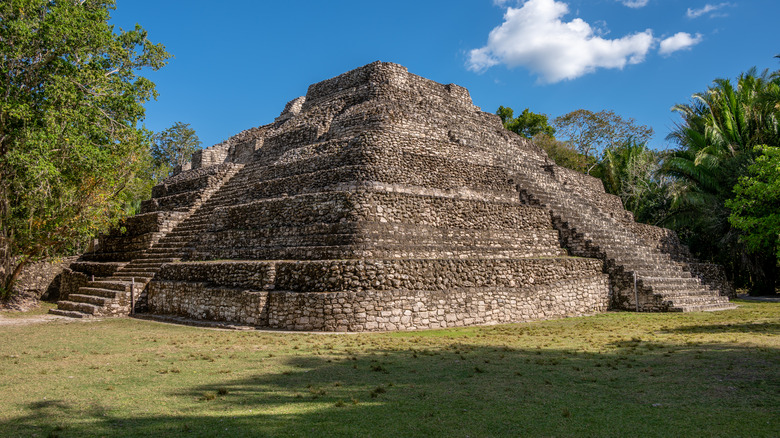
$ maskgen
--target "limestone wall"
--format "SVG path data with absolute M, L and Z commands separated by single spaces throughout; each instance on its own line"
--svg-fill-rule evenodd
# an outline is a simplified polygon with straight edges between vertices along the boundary
M 243 164 L 251 161 L 256 151 L 263 146 L 264 136 L 267 126 L 260 126 L 243 131 L 218 144 L 194 152 L 191 161 L 180 168 L 175 169 L 174 176 L 186 171 L 201 169 L 207 169 L 210 167 L 227 163 Z M 289 112 L 291 113 L 296 108 L 292 108 Z M 300 103 L 297 108 L 300 109 Z
M 159 277 L 150 284 L 148 303 L 153 313 L 296 330 L 360 331 L 369 330 L 403 330 L 524 321 L 591 314 L 606 311 L 608 304 L 608 283 L 606 275 L 601 273 L 601 262 L 589 259 L 531 259 L 494 261 L 474 260 L 392 260 L 253 263 L 226 262 L 167 264 Z M 209 276 L 199 276 L 207 270 Z
M 68 270 L 69 266 L 76 261 L 77 257 L 64 257 L 66 258 L 30 263 L 24 267 L 13 286 L 14 294 L 26 299 L 57 299 L 60 293 L 61 283 L 63 272 Z
M 617 197 L 605 193 L 600 180 L 554 166 L 544 152 L 530 142 L 506 131 L 496 115 L 480 112 L 463 87 L 440 84 L 408 73 L 404 67 L 388 63 L 374 63 L 310 86 L 305 97 L 292 100 L 273 123 L 245 131 L 196 155 L 190 169 L 156 187 L 147 211 L 183 211 L 231 162 L 247 163 L 174 232 L 184 263 L 166 264 L 149 285 L 148 303 L 150 312 L 278 328 L 316 330 L 396 330 L 519 321 L 595 313 L 606 309 L 611 299 L 616 308 L 665 309 L 672 301 L 662 296 L 657 278 L 677 274 L 663 286 L 672 291 L 697 282 L 681 281 L 680 266 L 667 270 L 664 245 L 683 253 L 671 236 L 655 228 L 636 225 Z M 554 211 L 574 211 L 579 231 Z M 648 272 L 633 295 L 633 271 Z M 568 257 L 563 245 L 577 255 L 599 257 L 605 261 Z M 631 271 L 615 261 L 630 252 Z M 628 223 L 617 239 L 615 225 Z M 542 203 L 531 195 L 554 197 Z M 642 251 L 622 251 L 640 245 Z

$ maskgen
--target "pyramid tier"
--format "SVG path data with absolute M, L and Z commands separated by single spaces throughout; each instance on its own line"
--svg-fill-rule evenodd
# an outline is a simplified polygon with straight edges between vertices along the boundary
M 166 265 L 150 285 L 148 303 L 150 311 L 156 314 L 248 324 L 280 329 L 346 331 L 417 329 L 523 321 L 592 314 L 606 310 L 608 302 L 608 279 L 601 271 L 601 262 L 589 259 L 560 257 L 494 260 L 478 259 L 458 260 L 448 259 L 281 261 L 234 261 L 190 262 Z
M 437 196 L 429 190 L 419 189 L 417 193 L 360 190 L 353 192 L 327 192 L 256 201 L 245 204 L 215 208 L 208 231 L 200 234 L 189 258 L 197 260 L 220 259 L 322 259 L 376 257 L 436 257 L 444 255 L 455 258 L 470 257 L 525 257 L 562 255 L 557 232 L 552 228 L 549 213 L 543 209 L 521 204 L 518 200 L 494 199 L 465 199 L 454 196 Z

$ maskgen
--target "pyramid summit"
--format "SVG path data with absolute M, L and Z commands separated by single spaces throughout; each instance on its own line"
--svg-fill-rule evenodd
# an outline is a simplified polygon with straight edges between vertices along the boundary
M 594 314 L 611 308 L 638 311 L 729 310 L 731 290 L 720 266 L 697 262 L 672 231 L 634 222 L 617 197 L 605 193 L 600 180 L 557 166 L 534 143 L 504 129 L 499 118 L 474 106 L 467 90 L 454 84 L 443 85 L 409 73 L 402 65 L 376 62 L 310 86 L 306 95 L 290 102 L 272 123 L 242 132 L 224 142 L 195 153 L 191 163 L 153 189 L 153 198 L 143 204 L 142 213 L 126 220 L 123 228 L 102 236 L 96 248 L 82 256 L 63 281 L 63 299 L 55 313 L 72 316 L 127 314 L 132 306 L 153 315 L 297 330 L 352 331 L 420 329 L 524 321 Z

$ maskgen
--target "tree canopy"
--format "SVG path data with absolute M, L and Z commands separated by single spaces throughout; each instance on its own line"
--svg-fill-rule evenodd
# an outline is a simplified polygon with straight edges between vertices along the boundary
M 183 165 L 190 160 L 193 153 L 200 148 L 201 143 L 195 131 L 188 123 L 176 122 L 174 125 L 158 133 L 154 137 L 154 141 L 151 152 L 155 165 L 168 171 L 177 166 Z
M 735 227 L 744 232 L 743 240 L 751 251 L 772 253 L 780 261 L 780 147 L 764 146 L 756 146 L 757 152 L 760 154 L 748 169 L 748 175 L 741 177 L 734 189 L 735 197 L 727 201 L 726 205 L 731 211 L 729 222 Z
M 505 128 L 522 136 L 529 139 L 539 134 L 544 134 L 550 136 L 555 135 L 555 129 L 549 125 L 547 115 L 534 113 L 527 108 L 515 119 L 513 109 L 508 107 L 499 106 L 496 114 L 500 117 Z
M 137 73 L 144 68 L 159 69 L 170 56 L 161 45 L 150 42 L 140 25 L 131 30 L 115 32 L 108 22 L 115 3 L 111 0 L 10 0 L 0 3 L 0 127 L 0 296 L 6 296 L 23 265 L 31 261 L 76 250 L 79 243 L 105 229 L 122 215 L 126 193 L 136 175 L 148 162 L 150 132 L 138 127 L 144 116 L 144 103 L 157 96 L 154 84 Z
M 596 112 L 584 109 L 579 109 L 553 119 L 553 124 L 560 138 L 572 144 L 576 150 L 585 156 L 590 166 L 585 173 L 589 173 L 601 157 L 604 150 L 609 147 L 618 147 L 627 141 L 631 140 L 641 143 L 646 143 L 653 136 L 653 128 L 643 125 L 637 125 L 633 118 L 624 118 L 609 110 L 604 110 Z
M 692 248 L 704 258 L 714 259 L 724 264 L 737 277 L 750 284 L 757 293 L 774 293 L 777 274 L 777 256 L 771 251 L 761 250 L 749 243 L 755 240 L 751 233 L 758 231 L 749 218 L 764 214 L 752 208 L 759 195 L 756 188 L 772 186 L 770 177 L 772 150 L 760 146 L 777 147 L 780 142 L 778 123 L 780 119 L 780 75 L 766 71 L 760 74 L 753 68 L 739 77 L 735 86 L 730 80 L 716 79 L 706 92 L 694 94 L 690 103 L 675 106 L 674 110 L 681 114 L 683 120 L 668 137 L 680 145 L 664 159 L 660 172 L 678 181 L 678 190 L 674 191 L 669 225 L 676 229 L 688 231 Z M 751 166 L 760 151 L 768 151 L 763 159 Z

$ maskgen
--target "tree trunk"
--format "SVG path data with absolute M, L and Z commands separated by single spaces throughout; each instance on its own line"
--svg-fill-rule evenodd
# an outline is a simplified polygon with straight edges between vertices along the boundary
M 0 288 L 0 300 L 8 300 L 13 294 L 13 286 L 21 273 L 23 268 L 28 264 L 29 258 L 24 256 L 16 263 L 12 260 L 3 260 L 4 269 L 4 273 L 1 279 Z M 8 259 L 7 255 L 4 259 Z
M 778 276 L 778 270 L 777 265 L 778 261 L 774 253 L 767 254 L 756 254 L 754 260 L 757 269 L 753 278 L 753 286 L 750 291 L 751 295 L 771 295 L 776 293 L 777 280 Z

